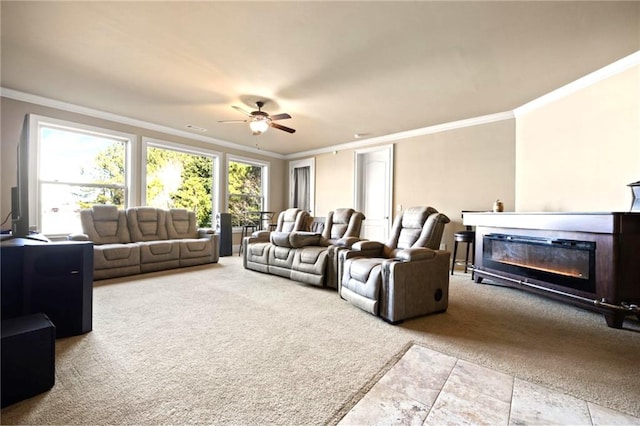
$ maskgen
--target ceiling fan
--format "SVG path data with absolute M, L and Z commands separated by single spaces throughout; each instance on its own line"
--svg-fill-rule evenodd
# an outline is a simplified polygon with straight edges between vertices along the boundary
M 241 120 L 223 120 L 218 122 L 223 123 L 227 123 L 248 122 L 253 134 L 254 135 L 258 135 L 266 131 L 270 127 L 272 127 L 290 133 L 295 133 L 296 130 L 276 123 L 274 121 L 292 118 L 289 114 L 285 113 L 270 115 L 260 109 L 264 106 L 264 101 L 259 101 L 255 103 L 259 110 L 255 111 L 249 112 L 237 106 L 231 106 L 235 109 L 249 117 L 249 119 Z

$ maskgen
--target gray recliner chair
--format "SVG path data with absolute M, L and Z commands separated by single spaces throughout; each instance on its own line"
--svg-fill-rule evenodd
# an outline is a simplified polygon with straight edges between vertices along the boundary
M 334 211 L 328 213 L 322 234 L 321 243 L 328 246 L 327 253 L 327 267 L 326 286 L 337 289 L 339 278 L 338 274 L 339 256 L 340 251 L 351 248 L 353 244 L 361 240 L 360 235 L 363 221 L 365 218 L 364 214 L 356 211 L 350 208 L 339 208 Z
M 364 215 L 351 208 L 339 208 L 328 213 L 321 234 L 314 237 L 308 236 L 303 233 L 295 232 L 289 237 L 289 244 L 293 247 L 298 247 L 294 253 L 291 275 L 292 279 L 310 284 L 326 286 L 337 289 L 338 262 L 338 254 L 340 250 L 350 248 L 352 244 L 360 240 L 359 236 Z
M 294 231 L 308 231 L 312 219 L 309 213 L 298 208 L 289 208 L 279 214 L 276 227 L 274 231 L 258 231 L 247 237 L 240 243 L 244 245 L 243 250 L 244 255 L 243 260 L 244 268 L 269 273 L 269 256 L 273 242 L 288 240 L 289 234 Z M 290 260 L 286 258 L 282 260 L 285 264 L 292 263 L 292 255 Z M 283 251 L 277 255 L 279 263 L 283 254 L 288 254 Z
M 449 218 L 432 207 L 411 207 L 395 219 L 389 241 L 385 244 L 373 241 L 361 241 L 354 243 L 351 249 L 342 251 L 340 255 L 341 268 L 342 272 L 338 290 L 341 297 L 356 306 L 393 324 L 399 323 L 404 320 L 436 312 L 445 312 L 448 306 L 449 270 L 450 252 L 438 250 L 442 237 L 445 224 L 450 222 Z

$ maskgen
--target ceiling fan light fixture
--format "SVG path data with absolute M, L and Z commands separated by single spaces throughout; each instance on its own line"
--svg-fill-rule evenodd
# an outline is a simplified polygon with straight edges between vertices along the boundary
M 266 131 L 269 127 L 269 125 L 268 120 L 264 119 L 259 119 L 261 120 L 255 120 L 250 122 L 249 124 L 250 128 L 254 134 L 260 134 Z

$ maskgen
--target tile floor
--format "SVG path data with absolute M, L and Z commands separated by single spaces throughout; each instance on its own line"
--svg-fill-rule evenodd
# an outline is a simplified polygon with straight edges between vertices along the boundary
M 640 425 L 640 418 L 636 418 L 505 374 L 419 346 L 414 344 L 404 355 L 340 421 L 339 425 L 535 425 Z

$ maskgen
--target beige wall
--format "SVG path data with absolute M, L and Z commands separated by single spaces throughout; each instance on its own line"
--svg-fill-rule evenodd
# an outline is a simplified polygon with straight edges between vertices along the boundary
M 393 203 L 395 216 L 397 212 L 397 206 L 401 204 L 403 209 L 412 206 L 429 205 L 446 214 L 453 221 L 447 227 L 442 241 L 451 249 L 453 242 L 453 233 L 463 228 L 461 215 L 462 210 L 490 210 L 497 197 L 505 203 L 505 210 L 513 210 L 515 201 L 515 124 L 513 119 L 502 121 L 399 140 L 394 143 L 394 162 Z M 337 207 L 354 207 L 354 185 L 355 149 L 350 149 L 316 156 L 316 216 L 323 216 Z
M 625 185 L 640 180 L 640 65 L 632 68 L 556 101 L 517 117 L 516 122 L 516 210 L 521 211 L 628 211 L 631 204 L 631 190 Z
M 503 202 L 506 211 L 513 211 L 515 199 L 515 126 L 514 119 L 501 121 L 417 137 L 396 143 L 394 157 L 394 211 L 401 203 L 403 208 L 420 205 L 431 205 L 449 217 L 452 221 L 446 228 L 443 240 L 449 250 L 453 247 L 453 233 L 463 229 L 461 214 L 463 210 L 487 211 L 492 209 L 494 201 L 499 198 Z
M 354 150 L 348 149 L 326 154 L 318 155 L 315 160 L 316 174 L 316 191 L 315 195 L 316 203 L 316 216 L 322 217 L 326 217 L 327 213 L 337 208 L 348 207 L 354 207 Z
M 44 116 L 133 134 L 138 136 L 139 141 L 143 136 L 160 140 L 184 144 L 196 147 L 209 149 L 226 154 L 232 154 L 240 156 L 269 162 L 271 171 L 269 183 L 270 189 L 269 208 L 278 211 L 284 209 L 287 202 L 285 194 L 282 190 L 287 174 L 285 170 L 285 161 L 281 159 L 257 155 L 243 151 L 230 149 L 205 142 L 167 134 L 155 131 L 65 111 L 6 98 L 1 98 L 1 122 L 0 145 L 1 178 L 0 191 L 0 212 L 3 219 L 10 211 L 10 188 L 16 184 L 16 151 L 24 118 L 26 114 L 32 113 Z M 226 155 L 221 160 L 221 173 L 222 189 L 226 189 L 225 165 Z M 224 209 L 224 201 L 226 193 L 220 194 L 222 209 Z M 10 223 L 4 225 L 3 229 L 10 228 Z

